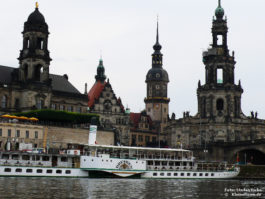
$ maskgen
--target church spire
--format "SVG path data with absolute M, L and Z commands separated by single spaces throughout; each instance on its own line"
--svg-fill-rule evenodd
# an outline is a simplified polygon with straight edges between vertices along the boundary
M 156 38 L 156 42 L 154 46 L 153 45 L 154 53 L 152 55 L 152 67 L 157 68 L 157 67 L 161 68 L 162 66 L 162 59 L 163 55 L 160 51 L 162 47 L 159 43 L 159 27 L 158 20 L 157 18 L 157 23 Z
M 156 38 L 156 42 L 154 46 L 153 47 L 154 50 L 156 51 L 160 51 L 162 47 L 159 43 L 159 28 L 158 17 L 157 20 L 157 25 Z

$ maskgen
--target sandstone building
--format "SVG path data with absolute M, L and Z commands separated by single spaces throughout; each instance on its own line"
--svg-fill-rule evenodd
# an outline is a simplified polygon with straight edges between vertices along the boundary
M 6 66 L 0 66 L 0 114 L 6 113 L 26 111 L 34 109 L 49 109 L 62 110 L 74 112 L 87 112 L 87 95 L 80 93 L 68 80 L 68 75 L 60 75 L 50 74 L 49 69 L 51 60 L 48 48 L 48 39 L 49 33 L 48 26 L 43 15 L 39 11 L 38 7 L 36 7 L 35 11 L 29 15 L 28 20 L 24 23 L 23 38 L 23 45 L 18 59 L 19 61 L 19 67 L 15 68 Z
M 234 143 L 247 140 L 251 140 L 253 141 L 265 138 L 265 121 L 257 118 L 257 113 L 252 112 L 250 117 L 248 117 L 242 112 L 241 105 L 241 97 L 243 93 L 241 82 L 235 83 L 234 72 L 236 62 L 235 59 L 234 52 L 230 53 L 227 44 L 228 37 L 227 36 L 228 31 L 227 20 L 224 16 L 224 11 L 219 0 L 219 4 L 215 12 L 215 16 L 212 23 L 212 44 L 206 52 L 203 52 L 203 62 L 205 66 L 205 84 L 203 84 L 199 81 L 197 90 L 198 108 L 198 113 L 192 117 L 188 112 L 184 113 L 183 118 L 173 119 L 168 123 L 166 130 L 169 136 L 168 139 L 171 147 L 179 147 L 182 145 L 186 148 L 193 148 L 200 147 L 207 148 L 208 143 L 225 142 L 230 143 Z
M 122 103 L 121 98 L 117 98 L 108 79 L 106 82 L 105 70 L 102 59 L 100 59 L 99 64 L 97 68 L 97 73 L 95 77 L 96 81 L 88 93 L 88 102 L 89 112 L 98 114 L 100 117 L 100 129 L 107 130 L 115 132 L 115 144 L 129 145 L 129 113 L 130 113 L 128 108 L 125 109 Z

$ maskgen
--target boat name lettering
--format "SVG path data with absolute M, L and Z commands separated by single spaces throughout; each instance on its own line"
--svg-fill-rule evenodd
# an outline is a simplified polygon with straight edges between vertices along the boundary
M 117 165 L 116 168 L 119 169 L 132 169 L 132 164 L 128 161 L 126 160 L 122 160 L 124 161 L 120 161 Z

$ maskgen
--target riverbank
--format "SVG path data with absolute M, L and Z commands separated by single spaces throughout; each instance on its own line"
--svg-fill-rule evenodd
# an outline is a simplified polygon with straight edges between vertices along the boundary
M 237 179 L 265 179 L 265 166 L 249 165 L 241 165 L 240 168 L 240 172 L 238 176 L 237 175 Z

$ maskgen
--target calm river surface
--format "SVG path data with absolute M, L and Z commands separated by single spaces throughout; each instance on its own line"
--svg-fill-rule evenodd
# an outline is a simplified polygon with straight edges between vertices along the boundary
M 52 178 L 46 178 L 2 177 L 0 180 L 0 199 L 18 198 L 33 199 L 45 198 L 46 199 L 50 198 L 55 199 L 59 198 L 65 199 L 69 198 L 78 199 L 92 199 L 96 198 L 103 199 L 160 199 L 183 198 L 196 198 L 207 199 L 230 198 L 265 198 L 265 181 L 241 180 L 173 180 L 151 179 L 96 179 Z M 242 195 L 233 196 L 233 193 Z M 258 194 L 254 197 L 249 194 Z

